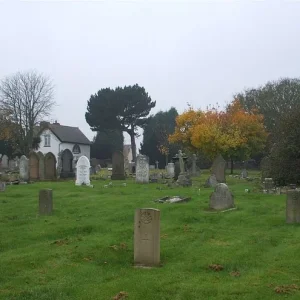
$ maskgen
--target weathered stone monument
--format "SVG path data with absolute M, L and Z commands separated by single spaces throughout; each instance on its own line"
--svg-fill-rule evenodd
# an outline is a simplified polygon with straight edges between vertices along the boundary
M 205 184 L 205 187 L 215 187 L 217 184 L 218 183 L 215 175 L 213 174 L 211 174 L 209 178 L 207 180 Z
M 155 162 L 156 166 L 156 169 L 159 169 L 159 161 L 157 161 Z
M 270 192 L 275 187 L 274 182 L 272 178 L 265 178 L 263 184 L 263 189 L 267 191 L 268 192 Z
M 209 207 L 210 209 L 219 210 L 224 210 L 232 208 L 234 208 L 234 201 L 232 193 L 229 190 L 228 186 L 224 183 L 218 183 L 215 188 L 215 191 L 211 194 L 209 203 Z
M 157 209 L 146 208 L 144 209 L 137 209 L 135 212 L 135 217 L 134 240 L 134 265 L 137 266 L 154 267 L 160 265 L 160 211 Z
M 90 164 L 89 160 L 86 156 L 82 156 L 78 159 L 76 167 L 76 180 L 75 184 L 78 185 L 90 185 Z
M 173 178 L 175 175 L 175 167 L 174 163 L 168 163 L 166 170 L 167 168 L 167 175 L 169 178 Z
M 29 176 L 30 180 L 38 180 L 39 178 L 39 156 L 33 151 L 29 153 Z
M 44 189 L 39 191 L 39 214 L 42 215 L 51 215 L 53 210 L 53 198 L 52 189 Z
M 138 155 L 136 159 L 136 182 L 139 183 L 149 183 L 149 157 L 145 155 Z
M 197 157 L 196 154 L 193 154 L 192 157 L 192 168 L 191 172 L 193 176 L 196 176 L 197 171 L 196 168 L 197 167 L 196 164 Z
M 40 180 L 44 180 L 45 178 L 45 158 L 43 153 L 42 152 L 38 152 L 37 154 L 39 159 L 39 178 Z
M 9 166 L 9 160 L 7 155 L 3 155 L 1 159 L 1 168 L 3 169 L 7 169 Z
M 286 210 L 286 223 L 300 223 L 300 191 L 296 190 L 289 190 L 287 191 Z
M 19 174 L 21 182 L 22 181 L 28 181 L 29 179 L 29 175 L 28 160 L 26 156 L 24 155 L 22 155 L 20 159 L 19 170 Z
M 4 192 L 6 188 L 6 183 L 4 182 L 0 182 L 0 192 Z
M 116 151 L 113 153 L 112 160 L 112 169 L 113 167 L 111 179 L 114 180 L 123 180 L 125 179 L 124 164 L 124 156 L 122 152 L 120 151 Z
M 52 180 L 56 179 L 56 159 L 53 153 L 49 152 L 45 155 L 44 160 L 44 165 L 45 179 L 48 180 Z
M 180 172 L 177 180 L 176 183 L 181 186 L 190 186 L 192 184 L 191 180 L 189 176 L 185 171 L 185 166 L 183 158 L 183 154 L 181 150 L 180 149 L 178 155 L 178 159 L 180 170 Z
M 222 156 L 223 155 L 218 155 L 214 161 L 212 167 L 211 173 L 215 175 L 218 182 L 220 183 L 224 183 L 226 182 L 225 173 L 226 166 L 226 162 Z
M 245 179 L 246 178 L 248 177 L 248 171 L 245 169 L 243 169 L 241 173 L 241 178 Z

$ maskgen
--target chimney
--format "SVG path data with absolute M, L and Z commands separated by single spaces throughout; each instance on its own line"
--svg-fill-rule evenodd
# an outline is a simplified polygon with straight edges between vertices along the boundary
M 40 123 L 40 127 L 43 128 L 47 128 L 50 124 L 50 122 L 45 121 L 41 121 Z

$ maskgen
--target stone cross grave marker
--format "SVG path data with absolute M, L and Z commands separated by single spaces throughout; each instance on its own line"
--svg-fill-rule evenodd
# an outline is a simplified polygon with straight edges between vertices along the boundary
M 24 155 L 22 155 L 20 159 L 19 168 L 19 173 L 21 182 L 22 181 L 28 181 L 29 177 L 29 171 L 28 160 L 26 156 Z
M 288 191 L 287 191 L 286 210 L 286 223 L 300 223 L 300 191 L 294 190 L 290 190 Z
M 134 240 L 134 266 L 141 266 L 152 267 L 159 266 L 160 262 L 160 210 L 156 209 L 148 208 L 138 209 L 135 212 L 135 217 Z
M 39 191 L 39 214 L 42 215 L 51 215 L 53 210 L 53 196 L 52 189 L 43 189 Z
M 149 183 L 149 157 L 144 155 L 138 155 L 136 159 L 136 182 L 139 183 Z
M 76 169 L 76 180 L 75 184 L 78 185 L 90 185 L 90 163 L 89 159 L 85 156 L 81 156 L 78 160 L 77 162 Z
M 211 173 L 215 175 L 218 182 L 220 183 L 224 183 L 226 182 L 225 175 L 226 162 L 222 156 L 223 155 L 218 155 L 214 161 L 212 166 L 212 170 Z
M 229 189 L 227 185 L 223 183 L 218 183 L 215 188 L 215 191 L 211 194 L 209 203 L 209 207 L 210 209 L 219 210 L 224 210 L 232 208 L 234 208 L 234 201 L 233 196 Z

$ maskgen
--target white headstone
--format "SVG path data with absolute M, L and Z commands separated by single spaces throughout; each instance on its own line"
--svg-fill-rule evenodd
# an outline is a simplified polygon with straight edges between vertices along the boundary
M 136 159 L 136 182 L 139 183 L 148 183 L 149 181 L 149 160 L 148 156 L 142 155 L 138 155 Z
M 1 162 L 1 166 L 3 169 L 7 169 L 9 166 L 9 161 L 7 155 L 3 155 L 2 158 Z
M 173 178 L 175 175 L 175 168 L 174 163 L 168 163 L 167 168 L 167 176 L 171 178 Z
M 24 155 L 22 155 L 20 159 L 19 167 L 20 179 L 22 181 L 28 181 L 29 177 L 29 173 L 28 160 L 26 156 Z
M 85 156 L 81 156 L 78 160 L 76 166 L 76 180 L 75 184 L 78 185 L 90 185 L 90 163 L 89 159 Z

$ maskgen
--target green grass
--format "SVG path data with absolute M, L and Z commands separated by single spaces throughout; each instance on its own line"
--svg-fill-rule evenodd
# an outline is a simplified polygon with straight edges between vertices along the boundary
M 209 194 L 213 191 L 202 187 L 199 195 L 200 180 L 194 180 L 194 186 L 190 188 L 178 188 L 172 189 L 158 184 L 138 185 L 128 179 L 126 188 L 119 182 L 113 182 L 113 187 L 109 188 L 102 187 L 108 183 L 99 179 L 94 181 L 95 188 L 76 187 L 73 182 L 37 183 L 30 185 L 8 186 L 5 192 L 0 194 L 0 299 L 36 299 L 41 300 L 60 299 L 111 299 L 121 291 L 125 291 L 128 295 L 127 299 L 155 300 L 202 299 L 283 299 L 300 299 L 300 290 L 294 290 L 287 294 L 278 294 L 273 290 L 278 286 L 295 284 L 300 287 L 300 225 L 285 225 L 285 195 L 266 195 L 255 191 L 254 183 L 227 177 L 230 188 L 234 194 L 237 210 L 224 213 L 207 213 Z M 162 267 L 150 269 L 133 269 L 133 233 L 135 208 L 152 207 L 161 209 L 161 259 Z M 46 217 L 38 217 L 38 191 L 42 188 L 52 188 L 54 197 L 54 215 Z M 156 198 L 173 195 L 192 196 L 191 202 L 182 204 L 161 204 L 153 202 Z M 212 264 L 220 264 L 225 268 L 218 273 L 208 268 Z M 233 271 L 240 272 L 240 277 L 230 276 Z M 207 177 L 203 174 L 200 179 L 202 185 Z M 249 188 L 254 192 L 244 193 L 245 188 Z

